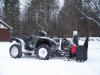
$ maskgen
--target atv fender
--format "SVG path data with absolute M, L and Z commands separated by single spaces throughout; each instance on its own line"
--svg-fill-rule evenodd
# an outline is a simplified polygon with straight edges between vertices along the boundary
M 22 52 L 23 52 L 27 51 L 25 49 L 25 43 L 23 39 L 18 38 L 14 38 L 10 40 L 12 46 L 14 44 L 19 44 L 21 47 Z
M 52 45 L 56 45 L 54 41 L 53 43 L 53 40 L 49 38 L 43 37 L 41 38 L 37 41 L 36 47 L 40 46 L 41 44 L 45 44 L 49 46 L 50 47 L 52 47 Z

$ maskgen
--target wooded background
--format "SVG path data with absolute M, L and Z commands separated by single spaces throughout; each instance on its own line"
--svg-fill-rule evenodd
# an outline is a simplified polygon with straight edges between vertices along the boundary
M 1 18 L 2 20 L 12 27 L 13 27 L 13 30 L 11 32 L 11 36 L 17 36 L 28 35 L 35 34 L 40 30 L 45 30 L 48 34 L 50 36 L 67 37 L 72 37 L 72 32 L 75 30 L 77 30 L 79 34 L 79 36 L 88 36 L 86 35 L 92 36 L 96 36 L 94 37 L 100 36 L 100 4 L 100 0 L 64 0 L 63 6 L 60 9 L 59 0 L 32 0 L 26 5 L 28 6 L 22 9 L 20 7 L 21 5 L 20 0 L 0 0 L 2 8 L 1 7 L 2 11 L 0 11 L 1 14 L 2 12 Z M 22 12 L 20 11 L 25 10 Z

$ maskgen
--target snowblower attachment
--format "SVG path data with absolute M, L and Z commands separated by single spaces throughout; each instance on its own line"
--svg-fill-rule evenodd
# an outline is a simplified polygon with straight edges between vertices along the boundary
M 86 37 L 86 39 L 84 43 L 84 45 L 79 45 L 76 50 L 76 61 L 78 61 L 82 62 L 86 61 L 88 57 L 87 53 L 88 49 L 88 38 L 90 37 Z

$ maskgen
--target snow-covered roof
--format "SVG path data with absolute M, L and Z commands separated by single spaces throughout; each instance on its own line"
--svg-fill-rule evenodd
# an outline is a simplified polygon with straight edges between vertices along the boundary
M 0 23 L 9 29 L 13 29 L 13 28 L 1 20 L 0 19 Z

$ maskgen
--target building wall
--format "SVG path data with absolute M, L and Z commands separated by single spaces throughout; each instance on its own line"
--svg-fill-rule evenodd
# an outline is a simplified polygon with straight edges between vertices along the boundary
M 0 27 L 0 41 L 9 41 L 10 36 L 9 29 L 1 29 Z

